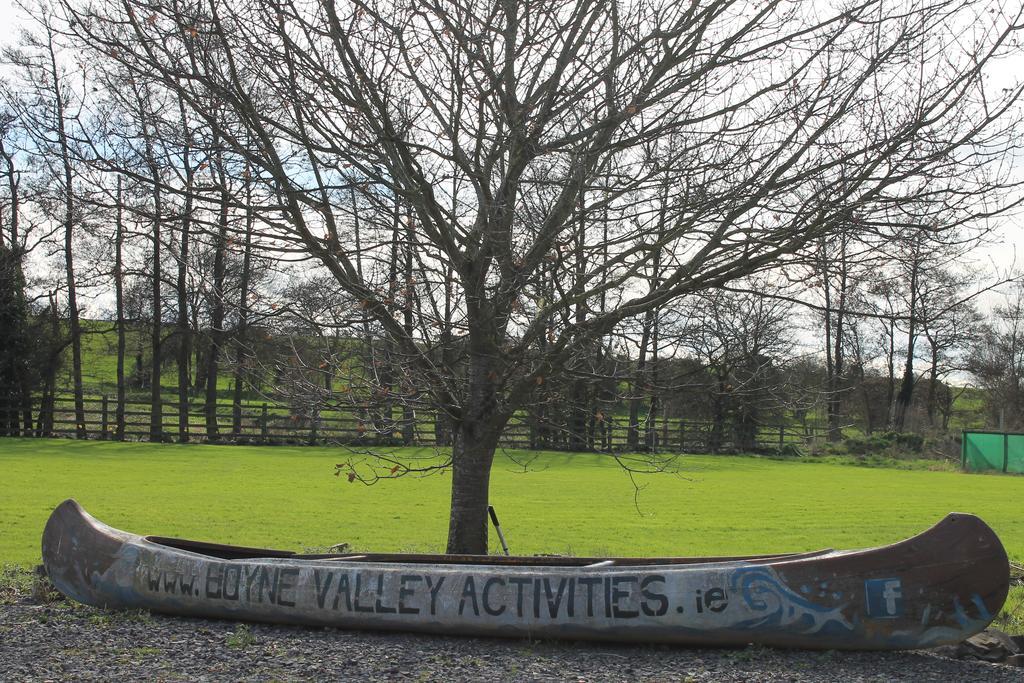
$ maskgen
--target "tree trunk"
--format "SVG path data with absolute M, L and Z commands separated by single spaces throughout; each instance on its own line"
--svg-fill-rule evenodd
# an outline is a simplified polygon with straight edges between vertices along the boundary
M 3 353 L 0 353 L 0 436 L 18 436 L 23 387 L 27 368 L 28 340 L 27 332 L 28 320 L 28 306 L 25 297 L 25 284 L 21 272 L 20 257 L 16 249 L 9 249 L 0 239 L 0 335 L 3 339 Z
M 579 376 L 571 381 L 569 403 L 569 449 L 573 451 L 582 451 L 587 449 L 587 430 L 588 416 L 587 383 Z M 581 193 L 579 212 L 579 226 L 575 241 L 574 254 L 576 275 L 578 279 L 583 277 L 586 271 L 587 261 L 584 249 L 585 219 L 586 221 L 585 193 Z M 581 301 L 576 304 L 574 314 L 574 324 L 581 328 L 586 323 L 587 307 L 586 301 Z M 587 363 L 589 359 L 580 358 L 577 362 L 582 365 Z
M 886 352 L 887 366 L 887 392 L 886 396 L 887 418 L 887 427 L 891 429 L 893 424 L 895 409 L 895 336 L 896 332 L 895 327 L 895 318 L 891 318 L 887 321 L 888 325 L 888 347 Z
M 649 315 L 645 315 L 634 382 L 632 388 L 629 409 L 629 423 L 627 429 L 627 450 L 634 452 L 639 449 L 639 418 L 641 401 L 640 392 L 645 390 L 644 386 L 646 377 L 646 355 L 651 333 L 651 319 Z
M 163 438 L 163 418 L 161 388 L 162 320 L 161 282 L 162 275 L 161 264 L 161 220 L 162 200 L 159 182 L 154 179 L 154 210 L 152 239 L 153 243 L 152 264 L 152 311 L 151 344 L 152 352 L 150 382 L 150 420 L 149 437 L 151 442 L 161 442 Z
M 445 284 L 445 310 L 442 335 L 441 334 L 442 346 L 442 367 L 454 367 L 456 355 L 453 336 L 453 323 L 455 311 L 454 301 L 455 277 L 454 271 L 449 265 L 446 269 Z M 437 418 L 441 423 L 443 439 L 442 444 L 448 446 L 452 445 L 453 435 L 452 416 L 442 410 Z
M 535 415 L 536 437 L 531 444 L 531 448 L 543 450 L 552 447 L 552 413 L 550 404 L 545 395 L 546 391 L 541 383 L 533 396 L 539 400 L 535 401 Z M 544 301 L 552 301 L 554 293 L 555 263 L 551 263 L 550 267 L 542 267 L 540 271 L 541 285 Z M 538 336 L 538 353 L 542 358 L 545 354 L 549 344 L 553 339 L 553 319 L 549 318 L 545 325 L 545 334 Z
M 938 371 L 937 367 L 938 361 L 938 342 L 936 339 L 929 337 L 931 362 L 929 370 L 929 381 L 926 405 L 928 426 L 935 427 L 935 419 L 938 406 Z
M 896 407 L 894 423 L 894 430 L 901 433 L 905 428 L 907 414 L 912 401 L 914 385 L 914 378 L 912 349 L 908 352 L 908 356 L 906 361 L 899 391 L 896 398 Z
M 913 317 L 911 317 L 910 329 L 907 356 L 901 381 L 895 404 L 896 408 L 893 424 L 894 431 L 901 432 L 905 430 L 906 419 L 913 396 L 913 392 L 915 381 L 913 366 L 914 343 L 913 338 Z
M 48 437 L 53 436 L 53 427 L 55 407 L 56 379 L 58 364 L 58 357 L 63 346 L 57 343 L 61 337 L 60 322 L 57 309 L 55 294 L 50 294 L 49 299 L 49 308 L 52 340 L 55 345 L 55 349 L 43 372 L 43 390 L 37 427 L 37 436 Z
M 393 386 L 395 379 L 395 357 L 393 340 L 389 337 L 385 340 L 382 359 L 377 377 L 378 389 L 376 398 L 380 401 L 374 426 L 377 433 L 389 443 L 393 434 L 394 425 L 393 416 Z M 401 252 L 400 243 L 402 239 L 401 230 L 401 204 L 396 197 L 394 205 L 388 276 L 388 309 L 394 316 L 398 311 L 397 301 L 398 291 L 398 264 Z
M 951 386 L 944 386 L 941 398 L 941 408 L 940 410 L 942 419 L 941 426 L 943 431 L 949 430 L 949 423 L 952 416 L 954 404 L 965 391 L 962 389 L 954 395 Z
M 205 403 L 205 413 L 207 437 L 210 442 L 219 440 L 219 428 L 217 420 L 217 389 L 220 355 L 223 333 L 225 273 L 226 268 L 225 257 L 228 223 L 229 201 L 228 182 L 222 154 L 218 150 L 217 159 L 217 169 L 221 184 L 217 239 L 215 244 L 210 342 L 207 360 Z
M 32 398 L 31 392 L 33 388 L 28 377 L 23 377 L 21 383 L 22 434 L 25 436 L 31 436 L 33 427 Z
M 126 323 L 124 312 L 124 303 L 123 278 L 124 274 L 123 261 L 123 245 L 124 237 L 123 214 L 123 184 L 122 177 L 118 174 L 117 183 L 114 282 L 115 294 L 116 322 L 117 339 L 116 378 L 115 439 L 122 442 L 125 437 L 125 405 L 126 383 L 125 377 Z
M 442 367 L 452 367 L 454 355 L 452 347 L 452 319 L 453 315 L 452 294 L 454 283 L 454 275 L 450 266 L 446 266 L 445 273 L 444 313 L 440 338 L 440 361 Z M 451 416 L 443 409 L 439 407 L 435 414 L 435 439 L 438 446 L 452 446 L 452 435 Z
M 150 126 L 152 118 L 147 109 L 147 100 L 144 92 L 140 91 L 136 93 L 139 117 L 144 143 L 144 156 L 152 181 L 153 204 L 152 223 L 151 324 L 150 419 L 149 430 L 149 438 L 151 442 L 163 442 L 163 418 L 161 386 L 162 364 L 162 263 L 162 202 L 161 175 L 154 148 L 153 132 Z
M 235 336 L 236 357 L 233 382 L 232 421 L 232 433 L 237 438 L 241 433 L 242 412 L 241 407 L 244 382 L 244 362 L 247 340 L 249 304 L 248 300 L 251 275 L 251 262 L 252 236 L 254 225 L 254 214 L 252 204 L 252 185 L 249 177 L 250 172 L 247 166 L 246 173 L 246 222 L 239 299 L 239 321 Z
M 453 466 L 451 496 L 451 508 L 447 552 L 454 554 L 487 554 L 488 526 L 489 478 L 497 443 L 509 417 L 496 412 L 496 399 L 493 379 L 497 364 L 494 355 L 488 349 L 478 348 L 470 352 L 467 370 L 467 393 L 464 411 L 457 425 L 453 450 Z
M 19 233 L 20 205 L 19 177 L 15 165 L 13 153 L 9 153 L 4 145 L 2 136 L 0 136 L 0 155 L 5 159 L 8 191 L 9 211 L 9 248 L 14 268 L 16 269 L 15 280 L 24 283 L 24 276 L 22 258 L 22 247 Z M 33 427 L 31 389 L 31 382 L 23 363 L 22 371 L 18 373 L 18 391 L 20 395 L 20 408 L 22 412 L 22 433 L 26 436 L 31 436 Z M 0 248 L 5 245 L 5 227 L 0 216 Z M 17 407 L 12 408 L 17 413 Z M 15 423 L 15 435 L 17 431 Z
M 654 308 L 646 313 L 647 321 L 645 325 L 651 330 L 651 356 L 644 381 L 649 395 L 649 409 L 645 427 L 645 445 L 647 451 L 654 452 L 657 447 L 657 423 L 660 405 L 657 387 L 658 375 L 659 336 L 660 332 L 659 323 L 660 309 Z M 651 268 L 649 288 L 652 292 L 659 287 L 661 279 L 661 268 L 662 242 L 668 220 L 667 216 L 669 197 L 668 198 L 670 180 L 666 178 L 663 188 L 659 212 L 659 226 L 657 234 L 657 247 Z
M 875 431 L 879 425 L 878 418 L 877 407 L 872 399 L 865 374 L 861 365 L 857 378 L 857 382 L 860 388 L 860 395 L 863 407 L 865 418 L 865 434 L 870 437 Z
M 617 382 L 604 379 L 599 382 L 595 391 L 594 404 L 594 419 L 598 424 L 597 428 L 600 432 L 600 451 L 610 451 L 612 447 L 612 423 L 611 419 L 612 407 L 617 401 Z M 602 212 L 601 224 L 602 234 L 601 252 L 602 258 L 601 290 L 599 301 L 599 313 L 603 316 L 607 310 L 608 251 L 609 217 L 608 203 L 605 202 Z M 606 359 L 614 357 L 610 345 L 605 350 L 605 343 L 606 337 L 602 336 L 598 341 L 598 368 L 604 368 Z M 608 376 L 614 372 L 601 370 L 603 375 Z M 607 405 L 607 410 L 601 407 Z M 609 182 L 607 177 L 604 182 Z
M 56 131 L 60 149 L 64 180 L 64 248 L 66 281 L 68 293 L 68 310 L 72 356 L 72 369 L 76 434 L 77 438 L 85 438 L 87 434 L 85 422 L 84 393 L 82 377 L 81 327 L 77 299 L 77 286 L 74 265 L 73 243 L 74 215 L 73 175 L 65 123 L 64 98 L 60 88 L 60 79 L 52 39 L 49 43 L 49 52 L 55 105 Z
M 570 383 L 569 410 L 569 441 L 568 446 L 569 450 L 577 452 L 587 450 L 588 440 L 587 441 L 588 413 L 587 385 L 584 380 L 577 378 Z
M 828 258 L 823 245 L 822 250 L 822 277 L 824 282 L 827 379 L 826 402 L 828 429 L 828 440 L 833 443 L 842 440 L 842 405 L 843 377 L 845 370 L 844 346 L 843 341 L 845 322 L 845 305 L 848 282 L 847 262 L 846 257 L 847 238 L 844 233 L 840 238 L 839 268 L 837 288 L 838 300 L 833 310 L 831 297 L 828 268 Z
M 178 351 L 177 356 L 178 426 L 178 438 L 181 443 L 189 442 L 189 403 L 191 379 L 190 365 L 191 357 L 191 329 L 188 313 L 188 292 L 187 271 L 193 202 L 194 171 L 191 162 L 190 135 L 184 104 L 179 97 L 179 107 L 184 145 L 182 151 L 182 162 L 185 176 L 184 205 L 181 220 L 179 244 L 179 252 L 177 256 L 177 279 L 176 284 L 178 313 L 177 318 Z
M 461 554 L 487 554 L 487 504 L 489 492 L 490 472 L 500 437 L 512 414 L 498 412 L 496 382 L 501 370 L 501 359 L 495 351 L 500 346 L 493 331 L 485 331 L 471 325 L 466 371 L 466 390 L 452 452 L 452 514 L 449 524 L 449 539 L 446 552 Z M 473 310 L 469 309 L 470 320 L 474 317 Z
M 500 430 L 482 422 L 462 422 L 456 431 L 453 449 L 453 463 L 451 497 L 451 506 L 447 552 L 451 554 L 468 554 L 483 555 L 488 553 L 488 529 L 489 477 Z
M 194 355 L 193 366 L 195 369 L 195 374 L 192 386 L 193 388 L 192 395 L 198 395 L 201 390 L 205 392 L 207 366 L 206 355 L 209 345 L 209 333 L 200 331 L 198 313 L 198 305 L 194 304 L 192 312 L 193 350 Z
M 720 376 L 718 379 L 716 390 L 712 397 L 712 421 L 711 430 L 708 439 L 708 450 L 713 453 L 717 453 L 723 446 L 725 427 L 725 423 L 726 379 Z
M 659 324 L 657 309 L 651 313 L 652 321 L 652 343 L 651 356 L 648 366 L 648 376 L 647 383 L 649 387 L 649 398 L 650 404 L 645 430 L 646 449 L 653 453 L 657 447 L 657 423 L 660 407 L 660 401 L 657 387 L 659 379 L 658 372 Z
M 414 328 L 414 309 L 416 293 L 414 267 L 415 232 L 411 214 L 408 218 L 406 234 L 404 273 L 405 281 L 403 308 L 403 329 L 409 338 L 413 338 Z M 415 413 L 412 403 L 414 399 L 414 388 L 405 383 L 403 389 L 402 444 L 408 446 L 413 445 L 415 438 Z
M 11 249 L 20 253 L 22 247 L 19 232 L 20 207 L 19 176 L 15 166 L 13 153 L 7 151 L 0 137 L 0 154 L 5 160 L 7 168 L 6 172 L 10 204 L 9 237 Z M 0 231 L 0 245 L 3 240 L 2 231 Z
M 893 426 L 895 431 L 900 432 L 904 431 L 907 416 L 912 400 L 915 381 L 914 368 L 915 343 L 917 334 L 916 315 L 919 260 L 915 258 L 911 267 L 909 319 L 907 337 L 907 348 L 903 374 L 899 391 L 896 397 Z
M 69 201 L 69 216 L 65 236 L 65 247 L 66 273 L 68 292 L 68 308 L 72 355 L 72 367 L 76 434 L 77 438 L 85 438 L 87 434 L 84 407 L 84 394 L 82 374 L 81 325 L 79 315 L 73 258 L 71 221 L 70 216 L 70 199 Z

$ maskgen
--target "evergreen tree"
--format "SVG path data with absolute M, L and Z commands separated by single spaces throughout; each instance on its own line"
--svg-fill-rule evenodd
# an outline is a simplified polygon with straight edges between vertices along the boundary
M 19 409 L 21 401 L 27 390 L 28 372 L 28 344 L 29 312 L 25 294 L 25 283 L 19 251 L 0 243 L 0 350 L 0 434 L 10 436 L 19 435 Z

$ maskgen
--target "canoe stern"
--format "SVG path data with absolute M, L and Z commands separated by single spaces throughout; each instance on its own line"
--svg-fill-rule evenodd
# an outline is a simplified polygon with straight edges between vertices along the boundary
M 119 575 L 135 563 L 131 561 L 138 551 L 131 542 L 138 537 L 113 528 L 93 518 L 74 499 L 67 499 L 58 506 L 47 521 L 42 538 L 42 559 L 49 579 L 60 592 L 77 601 L 98 607 L 111 608 L 130 608 L 136 606 L 134 592 L 129 588 L 131 580 Z

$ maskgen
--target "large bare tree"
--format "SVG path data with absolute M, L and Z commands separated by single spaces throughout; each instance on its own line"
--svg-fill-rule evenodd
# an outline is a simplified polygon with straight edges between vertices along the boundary
M 986 70 L 1009 46 L 1022 21 L 1016 3 L 915 0 L 817 3 L 650 0 L 324 0 L 320 2 L 185 0 L 165 4 L 143 0 L 65 0 L 68 32 L 143 82 L 171 92 L 236 155 L 245 159 L 268 201 L 258 208 L 267 240 L 327 271 L 389 341 L 382 391 L 426 397 L 437 406 L 453 433 L 449 552 L 486 552 L 489 473 L 502 428 L 556 374 L 581 370 L 581 357 L 625 319 L 639 319 L 671 300 L 803 257 L 805 247 L 839 230 L 886 231 L 873 213 L 933 186 L 931 198 L 964 215 L 1000 209 L 999 153 L 1013 144 L 1011 112 L 1021 88 L 986 88 Z M 413 288 L 427 303 L 402 309 Z M 609 292 L 616 292 L 616 306 L 598 305 Z M 355 207 L 360 207 L 358 242 L 353 237 Z

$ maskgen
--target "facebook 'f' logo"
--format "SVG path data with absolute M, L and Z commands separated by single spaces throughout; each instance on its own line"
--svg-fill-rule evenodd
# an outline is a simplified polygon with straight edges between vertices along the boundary
M 865 581 L 865 588 L 867 615 L 874 618 L 893 618 L 901 616 L 903 612 L 903 598 L 901 580 L 893 577 L 888 579 L 870 579 Z

